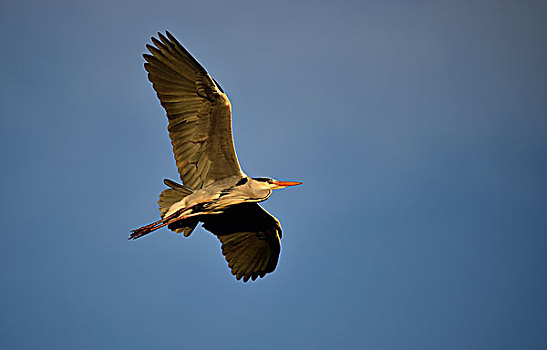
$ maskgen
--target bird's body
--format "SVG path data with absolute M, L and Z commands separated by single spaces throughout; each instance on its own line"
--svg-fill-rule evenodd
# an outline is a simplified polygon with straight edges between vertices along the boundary
M 208 209 L 208 214 L 215 214 L 221 212 L 229 206 L 249 202 L 259 202 L 267 199 L 272 194 L 271 189 L 261 186 L 260 182 L 253 179 L 247 179 L 243 184 L 241 178 L 231 177 L 213 183 L 209 186 L 203 189 L 196 190 L 178 202 L 169 207 L 165 215 L 167 217 L 184 208 L 200 203 L 206 205 Z
M 159 40 L 151 38 L 155 46 L 146 45 L 152 55 L 145 54 L 145 68 L 169 120 L 169 130 L 178 169 L 183 185 L 170 180 L 163 181 L 169 188 L 163 191 L 158 202 L 162 219 L 133 231 L 129 239 L 136 239 L 164 226 L 174 231 L 189 236 L 200 221 L 203 227 L 217 236 L 222 243 L 222 251 L 236 279 L 255 279 L 275 270 L 280 250 L 281 227 L 278 220 L 257 204 L 270 197 L 272 190 L 301 184 L 297 182 L 278 181 L 268 178 L 250 178 L 241 169 L 234 148 L 231 129 L 231 104 L 221 87 L 168 31 L 166 37 L 159 32 Z

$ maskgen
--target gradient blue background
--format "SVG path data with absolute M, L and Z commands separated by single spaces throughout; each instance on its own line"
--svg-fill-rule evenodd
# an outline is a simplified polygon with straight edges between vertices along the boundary
M 3 1 L 0 10 L 1 45 L 0 68 L 1 157 L 0 342 L 1 349 L 337 349 L 547 349 L 547 7 L 543 1 L 338 1 L 334 2 L 118 1 Z M 199 228 L 189 240 L 164 230 L 134 242 L 126 241 L 129 230 L 158 219 L 157 198 L 164 177 L 177 179 L 164 114 L 144 73 L 142 55 L 151 35 L 167 28 L 194 54 L 229 94 L 233 104 L 235 142 L 244 170 L 251 175 L 304 181 L 303 187 L 277 192 L 264 206 L 281 220 L 284 233 L 278 270 L 258 282 L 243 284 L 230 276 L 216 238 Z

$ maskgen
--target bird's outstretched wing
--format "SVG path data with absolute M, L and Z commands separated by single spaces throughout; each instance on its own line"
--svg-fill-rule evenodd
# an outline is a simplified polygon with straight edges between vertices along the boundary
M 169 123 L 168 128 L 179 173 L 184 185 L 193 189 L 200 189 L 217 180 L 237 175 L 241 176 L 242 172 L 238 162 L 233 142 L 231 123 L 231 105 L 226 95 L 210 75 L 170 33 L 166 32 L 167 37 L 158 32 L 159 40 L 152 37 L 153 45 L 146 45 L 151 54 L 142 55 L 147 62 L 144 66 L 160 101 L 166 112 Z
M 266 274 L 275 270 L 280 252 L 281 227 L 278 220 L 256 203 L 245 203 L 231 207 L 221 214 L 210 215 L 203 219 L 203 227 L 217 236 L 222 244 L 222 252 L 227 261 L 232 273 L 238 280 L 242 278 L 245 283 L 250 279 L 254 280 L 258 277 L 262 277 Z

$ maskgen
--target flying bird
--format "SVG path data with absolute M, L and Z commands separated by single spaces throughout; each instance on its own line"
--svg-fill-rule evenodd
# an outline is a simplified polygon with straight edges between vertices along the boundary
M 222 252 L 233 275 L 245 282 L 264 276 L 276 268 L 280 252 L 281 227 L 279 221 L 257 203 L 269 198 L 273 190 L 301 184 L 301 182 L 283 181 L 263 177 L 251 178 L 242 171 L 234 147 L 231 124 L 231 103 L 221 87 L 178 41 L 167 30 L 165 35 L 158 33 L 159 39 L 152 37 L 152 45 L 145 45 L 150 53 L 142 55 L 146 61 L 144 67 L 168 118 L 168 130 L 182 184 L 166 179 L 163 183 L 168 187 L 160 194 L 158 203 L 161 214 L 160 220 L 132 231 L 129 239 L 136 239 L 165 226 L 174 231 L 188 237 L 200 222 L 204 228 L 218 237 L 222 245 Z

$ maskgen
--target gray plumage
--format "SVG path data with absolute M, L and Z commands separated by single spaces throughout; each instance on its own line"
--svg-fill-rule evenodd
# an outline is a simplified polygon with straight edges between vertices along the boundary
M 163 180 L 168 187 L 161 193 L 158 202 L 162 219 L 133 231 L 129 239 L 136 239 L 164 226 L 188 237 L 200 221 L 203 227 L 217 236 L 222 244 L 222 251 L 233 274 L 244 281 L 261 277 L 275 269 L 280 251 L 281 228 L 278 220 L 261 207 L 258 202 L 268 199 L 274 189 L 301 184 L 297 182 L 285 182 L 267 178 L 250 178 L 241 170 L 234 147 L 231 126 L 231 104 L 221 87 L 170 33 L 166 31 L 166 36 L 158 32 L 159 39 L 152 38 L 153 45 L 147 45 L 150 54 L 144 54 L 146 71 L 161 104 L 165 109 L 169 124 L 168 128 L 177 166 L 183 185 L 170 180 Z

